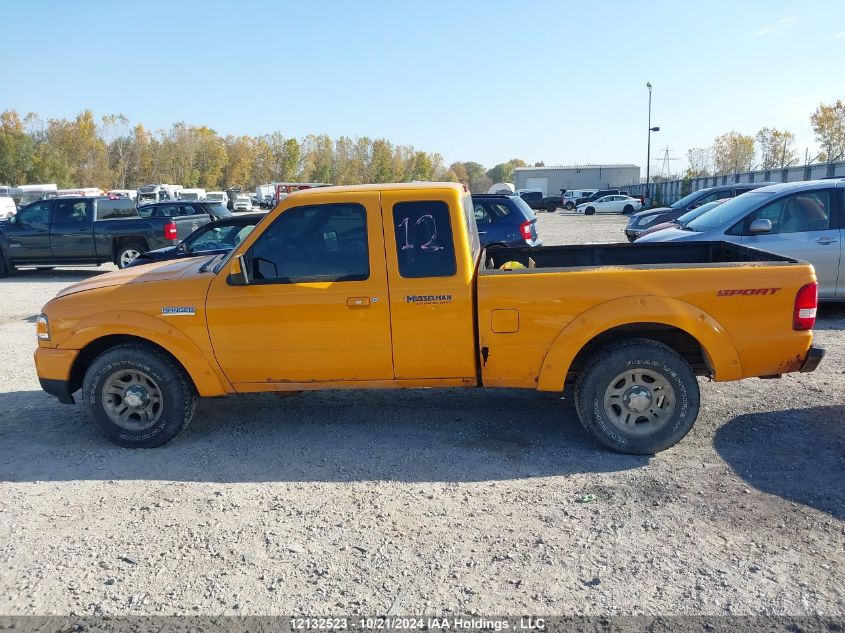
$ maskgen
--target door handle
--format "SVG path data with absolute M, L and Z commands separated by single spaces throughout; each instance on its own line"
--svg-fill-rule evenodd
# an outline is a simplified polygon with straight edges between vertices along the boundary
M 480 235 L 484 235 L 488 233 L 485 231 L 478 231 L 479 236 Z
M 370 297 L 349 297 L 347 300 L 347 306 L 351 308 L 362 307 L 366 307 L 370 306 L 371 302 Z
M 838 241 L 837 239 L 826 236 L 821 236 L 823 237 L 819 237 L 816 241 L 817 244 L 826 245 L 834 243 Z

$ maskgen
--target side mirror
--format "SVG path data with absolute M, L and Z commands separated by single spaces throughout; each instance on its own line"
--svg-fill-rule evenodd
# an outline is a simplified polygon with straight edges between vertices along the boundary
M 768 219 L 759 218 L 752 221 L 749 227 L 749 232 L 755 234 L 766 233 L 772 231 L 772 222 Z
M 238 256 L 231 262 L 230 273 L 228 279 L 229 285 L 249 285 L 250 283 L 249 275 L 246 263 L 245 256 L 243 254 Z
M 178 245 L 177 250 L 181 253 L 187 253 L 188 251 L 187 245 L 184 241 Z

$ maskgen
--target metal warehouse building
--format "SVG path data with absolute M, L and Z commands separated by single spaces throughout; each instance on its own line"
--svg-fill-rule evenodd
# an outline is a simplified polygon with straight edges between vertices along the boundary
M 619 187 L 631 183 L 640 182 L 640 167 L 632 164 L 612 164 L 610 165 L 586 165 L 535 167 L 524 167 L 515 169 L 515 188 L 520 189 L 541 189 L 544 195 L 557 195 L 561 189 L 603 189 Z

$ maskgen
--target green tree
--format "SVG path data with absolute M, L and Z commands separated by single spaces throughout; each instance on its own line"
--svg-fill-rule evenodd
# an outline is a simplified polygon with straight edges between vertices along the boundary
M 35 152 L 35 143 L 32 137 L 25 132 L 22 122 L 17 112 L 13 110 L 8 110 L 0 113 L 0 184 L 23 184 L 27 182 L 33 170 L 33 159 Z
M 514 171 L 516 167 L 523 167 L 528 166 L 526 162 L 520 159 L 512 159 L 504 163 L 500 163 L 496 165 L 487 172 L 487 176 L 495 183 L 502 182 L 510 183 L 514 182 Z

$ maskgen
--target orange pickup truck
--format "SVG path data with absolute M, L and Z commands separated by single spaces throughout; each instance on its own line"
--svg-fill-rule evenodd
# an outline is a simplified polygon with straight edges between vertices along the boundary
M 577 413 L 589 434 L 605 446 L 621 452 L 648 454 L 673 446 L 690 430 L 699 412 L 698 375 L 721 381 L 815 369 L 824 352 L 811 343 L 817 303 L 816 279 L 811 265 L 730 243 L 620 244 L 480 250 L 471 197 L 462 186 L 446 183 L 321 187 L 294 193 L 279 204 L 234 251 L 226 255 L 161 262 L 101 275 L 68 287 L 45 306 L 37 324 L 36 368 L 43 389 L 69 404 L 78 389 L 94 425 L 112 442 L 127 447 L 158 447 L 179 434 L 193 417 L 197 398 L 243 393 L 348 388 L 510 387 L 559 392 L 574 382 Z

